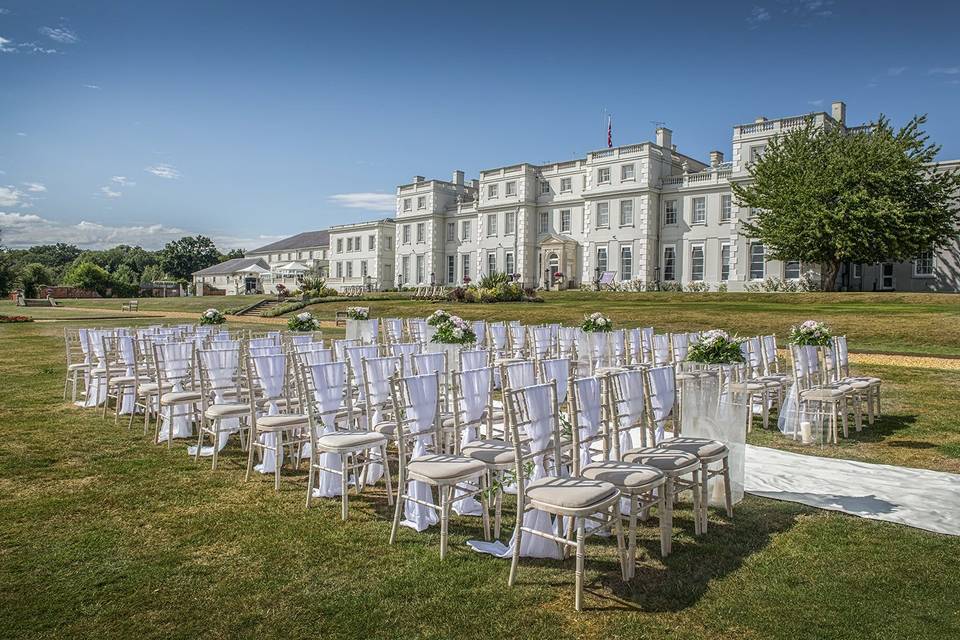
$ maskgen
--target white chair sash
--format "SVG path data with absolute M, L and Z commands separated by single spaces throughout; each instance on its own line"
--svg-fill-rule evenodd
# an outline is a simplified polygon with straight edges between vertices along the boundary
M 347 369 L 346 362 L 327 362 L 309 365 L 309 370 L 314 389 L 313 393 L 315 404 L 322 425 L 313 427 L 320 433 L 315 432 L 315 436 L 336 432 L 336 417 L 343 404 Z M 321 452 L 319 458 L 320 465 L 332 471 L 322 470 L 313 491 L 313 497 L 332 497 L 341 495 L 341 487 L 340 476 L 334 471 L 342 471 L 341 458 L 339 454 L 327 452 Z M 305 447 L 306 453 L 304 457 L 311 457 L 310 444 Z
M 171 384 L 170 392 L 175 393 L 184 392 L 184 384 L 191 374 L 193 353 L 195 346 L 193 342 L 171 342 L 158 345 L 161 356 L 161 362 L 157 364 L 163 367 L 163 378 Z M 161 425 L 158 437 L 158 442 L 166 441 L 169 437 L 178 438 L 183 438 L 192 436 L 191 417 L 182 411 L 176 414 L 174 406 L 168 406 L 166 412 L 161 412 Z M 171 428 L 171 415 L 173 416 Z
M 486 321 L 481 320 L 477 320 L 472 322 L 472 328 L 477 338 L 476 343 L 475 341 L 476 346 L 485 346 L 487 339 L 487 333 L 486 329 L 487 325 Z
M 507 386 L 512 389 L 519 389 L 532 386 L 536 384 L 536 370 L 534 362 L 530 361 L 523 361 L 521 362 L 510 362 L 505 365 L 505 370 L 507 378 Z
M 625 397 L 617 407 L 617 413 L 620 417 L 619 430 L 619 446 L 621 454 L 635 447 L 634 430 L 643 428 L 641 421 L 645 410 L 643 376 L 643 372 L 639 370 L 631 370 L 616 374 L 617 380 L 622 386 Z M 642 435 L 640 441 L 643 441 Z
M 257 377 L 262 388 L 267 402 L 267 416 L 279 415 L 279 408 L 277 401 L 283 394 L 286 370 L 286 356 L 282 354 L 266 354 L 257 356 L 251 355 Z M 282 465 L 283 453 L 281 449 L 278 453 L 268 449 L 264 449 L 262 462 L 255 466 L 255 470 L 261 473 L 273 473 L 278 465 Z M 277 438 L 275 433 L 260 434 L 260 440 L 262 444 L 276 448 Z
M 655 425 L 654 445 L 663 440 L 666 421 L 672 412 L 676 396 L 676 386 L 675 371 L 671 366 L 650 368 L 647 372 L 650 385 L 650 402 L 652 413 L 651 417 Z
M 238 343 L 233 343 L 237 345 L 234 349 L 221 348 L 209 350 L 203 350 L 199 352 L 200 364 L 203 368 L 204 375 L 213 389 L 213 405 L 225 403 L 226 399 L 224 392 L 228 387 L 233 385 L 239 372 L 240 352 Z M 239 417 L 225 417 L 219 421 L 220 429 L 216 446 L 217 450 L 222 450 L 227 444 L 230 434 L 240 431 L 240 421 Z M 205 446 L 200 449 L 200 456 L 211 456 L 214 450 L 214 446 Z M 193 445 L 188 448 L 188 455 L 195 455 L 197 447 Z M 221 346 L 228 346 L 230 342 L 222 342 Z
M 666 364 L 670 362 L 670 346 L 668 334 L 653 334 L 651 343 L 653 350 L 653 364 L 657 366 Z
M 571 364 L 569 358 L 556 358 L 541 361 L 544 374 L 543 382 L 557 381 L 557 395 L 559 404 L 566 401 L 569 383 L 571 375 Z
M 485 410 L 490 403 L 491 381 L 491 368 L 486 368 L 461 371 L 460 377 L 460 405 L 461 411 L 460 420 L 465 426 L 461 435 L 461 444 L 466 444 L 478 439 L 477 424 L 483 416 Z M 482 516 L 482 505 L 473 497 L 457 499 L 452 506 L 453 511 L 459 515 Z M 455 497 L 462 495 L 466 490 L 456 489 Z
M 462 350 L 460 353 L 462 368 L 465 370 L 482 368 L 488 366 L 488 361 L 489 353 L 484 350 Z
M 434 429 L 439 381 L 437 374 L 431 374 L 407 377 L 402 380 L 408 399 L 408 411 L 410 420 L 405 424 L 412 434 L 416 434 L 411 459 L 427 455 L 432 439 L 430 432 Z M 436 510 L 432 507 L 409 501 L 405 504 L 403 525 L 421 531 L 439 522 Z M 411 480 L 408 484 L 407 493 L 417 499 L 433 503 L 434 499 L 431 487 L 425 483 Z
M 501 352 L 505 350 L 507 345 L 507 333 L 506 326 L 501 323 L 497 323 L 488 325 L 488 333 L 490 345 L 497 351 Z
M 443 352 L 429 352 L 427 353 L 419 353 L 415 354 L 411 357 L 413 368 L 413 374 L 418 375 L 422 375 L 433 372 L 438 372 L 443 376 L 447 370 Z
M 590 439 L 598 435 L 601 425 L 601 396 L 599 379 L 595 377 L 576 379 L 574 385 L 577 402 L 577 414 L 578 436 L 581 442 L 579 453 L 581 467 L 592 462 Z

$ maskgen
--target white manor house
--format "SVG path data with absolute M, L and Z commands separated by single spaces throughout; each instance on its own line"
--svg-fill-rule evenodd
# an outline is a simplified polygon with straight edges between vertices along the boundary
M 830 113 L 820 112 L 777 119 L 757 118 L 753 123 L 734 125 L 729 161 L 720 150 L 711 152 L 708 163 L 683 154 L 673 142 L 671 129 L 658 127 L 654 141 L 602 149 L 568 161 L 545 164 L 520 163 L 481 171 L 479 179 L 465 181 L 463 171 L 455 171 L 450 181 L 415 176 L 412 182 L 396 187 L 396 217 L 329 227 L 328 246 L 317 245 L 320 232 L 306 232 L 249 253 L 267 273 L 258 281 L 247 272 L 245 289 L 274 291 L 273 282 L 286 282 L 289 290 L 296 284 L 284 279 L 308 263 L 303 257 L 320 256 L 328 285 L 340 289 L 351 287 L 377 290 L 437 284 L 450 286 L 491 273 L 518 274 L 523 285 L 543 288 L 591 286 L 606 272 L 614 285 L 633 289 L 698 284 L 715 291 L 722 286 L 734 292 L 769 279 L 799 280 L 818 266 L 768 260 L 764 246 L 745 235 L 741 222 L 750 218 L 751 210 L 738 207 L 732 195 L 732 183 L 749 180 L 748 165 L 763 153 L 770 138 L 801 126 L 810 118 L 818 126 L 847 127 L 845 103 L 833 102 Z M 960 247 L 955 243 L 941 250 L 924 252 L 909 263 L 846 264 L 839 275 L 839 288 L 854 291 L 960 291 Z M 960 167 L 958 160 L 938 163 L 942 167 Z M 240 283 L 245 280 L 233 274 L 223 280 Z M 210 274 L 196 274 L 195 280 L 210 279 Z
M 733 126 L 730 160 L 720 151 L 712 151 L 707 163 L 679 152 L 669 128 L 657 128 L 655 141 L 603 149 L 569 161 L 546 164 L 517 164 L 480 171 L 480 179 L 465 183 L 462 172 L 455 171 L 451 181 L 425 179 L 421 176 L 397 188 L 396 275 L 406 285 L 438 283 L 453 284 L 494 272 L 517 273 L 528 286 L 571 287 L 593 284 L 603 272 L 614 272 L 614 282 L 642 286 L 702 282 L 714 290 L 723 285 L 734 291 L 766 278 L 799 279 L 817 266 L 768 260 L 763 246 L 744 235 L 740 222 L 750 218 L 750 210 L 736 206 L 730 185 L 748 179 L 748 165 L 762 153 L 771 137 L 801 126 L 811 117 L 817 126 L 847 126 L 844 102 L 834 102 L 829 113 L 822 112 L 771 120 L 761 117 L 751 123 Z M 960 286 L 957 245 L 938 253 L 930 251 L 908 264 L 848 265 L 840 275 L 841 286 L 849 290 L 957 290 Z M 960 167 L 960 160 L 942 164 Z M 341 258 L 333 251 L 331 262 Z

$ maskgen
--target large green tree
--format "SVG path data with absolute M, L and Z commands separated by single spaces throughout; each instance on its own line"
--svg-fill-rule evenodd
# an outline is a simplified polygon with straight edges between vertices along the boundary
M 160 266 L 165 272 L 178 279 L 189 280 L 195 271 L 217 264 L 220 260 L 220 254 L 212 239 L 199 235 L 195 237 L 187 236 L 175 241 L 169 242 L 160 253 Z
M 840 127 L 815 127 L 812 123 L 771 140 L 761 158 L 749 167 L 750 182 L 732 185 L 739 206 L 755 209 L 755 215 L 744 225 L 747 235 L 764 243 L 769 258 L 821 264 L 821 284 L 825 290 L 834 290 L 841 265 L 845 262 L 868 264 L 891 261 L 907 261 L 926 250 L 945 245 L 958 237 L 960 172 L 937 169 L 935 162 L 940 147 L 931 143 L 922 128 L 927 117 L 915 116 L 907 125 L 896 131 L 883 115 L 870 130 L 847 131 Z
M 0 243 L 0 296 L 7 296 L 13 288 L 16 276 L 16 271 L 9 251 Z
M 40 263 L 30 263 L 20 268 L 16 282 L 26 298 L 36 298 L 38 293 L 38 288 L 42 285 L 50 285 L 55 284 L 54 279 L 54 274 L 50 268 Z
M 70 268 L 64 279 L 64 284 L 78 288 L 91 290 L 95 291 L 101 295 L 105 295 L 110 286 L 111 282 L 110 274 L 103 268 L 91 262 L 82 262 Z

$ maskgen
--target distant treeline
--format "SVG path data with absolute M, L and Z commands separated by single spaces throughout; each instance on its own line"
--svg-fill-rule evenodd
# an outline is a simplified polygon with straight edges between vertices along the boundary
M 39 288 L 44 285 L 63 285 L 96 291 L 101 295 L 129 296 L 136 295 L 142 286 L 161 280 L 189 283 L 193 272 L 232 258 L 243 257 L 243 250 L 221 252 L 212 240 L 203 236 L 188 236 L 168 243 L 162 250 L 150 251 L 137 246 L 119 245 L 105 250 L 85 250 L 69 244 L 38 245 L 25 249 L 7 249 L 0 246 L 0 295 L 7 296 L 12 290 L 21 289 L 27 297 L 35 297 Z

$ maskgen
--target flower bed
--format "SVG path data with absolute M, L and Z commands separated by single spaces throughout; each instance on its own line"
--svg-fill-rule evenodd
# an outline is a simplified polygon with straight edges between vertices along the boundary
M 12 316 L 10 315 L 0 315 L 0 323 L 18 323 L 33 322 L 33 318 L 29 316 L 19 315 Z

